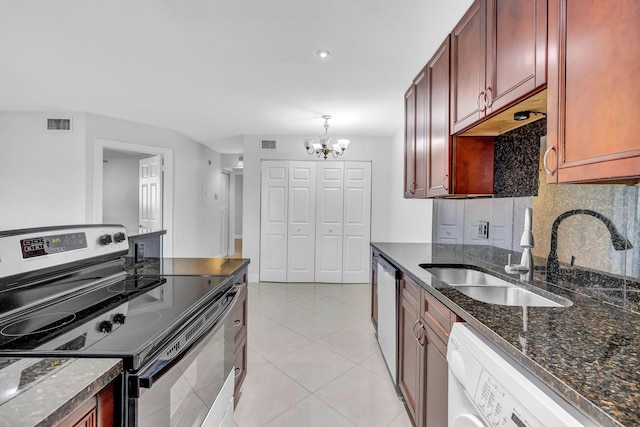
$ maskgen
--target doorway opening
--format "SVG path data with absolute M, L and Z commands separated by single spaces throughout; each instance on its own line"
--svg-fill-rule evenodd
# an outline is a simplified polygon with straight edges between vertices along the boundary
M 228 232 L 230 242 L 228 258 L 242 258 L 242 243 L 243 239 L 242 232 L 243 202 L 243 167 L 233 167 L 230 175 L 229 196 L 229 209 Z
M 163 240 L 164 256 L 172 256 L 172 232 L 173 180 L 173 150 L 158 147 L 103 140 L 94 140 L 93 222 L 97 223 L 113 223 L 125 225 L 130 236 L 153 231 L 167 230 Z

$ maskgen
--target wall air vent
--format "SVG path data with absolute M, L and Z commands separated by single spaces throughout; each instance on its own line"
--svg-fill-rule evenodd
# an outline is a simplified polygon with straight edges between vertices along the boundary
M 47 130 L 53 130 L 70 131 L 72 130 L 71 125 L 71 119 L 67 118 L 47 118 Z
M 261 149 L 264 150 L 275 150 L 276 148 L 276 141 L 274 140 L 261 140 Z

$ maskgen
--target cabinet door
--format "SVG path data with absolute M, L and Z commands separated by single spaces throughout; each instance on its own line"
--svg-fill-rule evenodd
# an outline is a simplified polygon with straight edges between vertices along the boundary
M 318 163 L 317 192 L 316 234 L 315 265 L 315 282 L 338 283 L 342 282 L 343 259 L 344 193 L 344 163 L 340 162 Z
M 378 282 L 377 273 L 377 255 L 374 253 L 372 257 L 371 270 L 371 321 L 377 335 L 378 317 L 378 311 L 377 288 L 377 280 Z
M 427 196 L 431 197 L 449 194 L 451 186 L 450 159 L 451 138 L 450 125 L 450 42 L 451 38 L 447 37 L 427 65 L 427 89 L 428 93 L 427 110 L 427 150 L 428 154 L 427 181 Z
M 371 162 L 344 162 L 344 184 L 343 247 L 342 283 L 366 283 L 369 278 L 369 252 L 371 221 Z
M 413 83 L 405 94 L 405 165 L 404 169 L 405 173 L 404 186 L 404 198 L 413 198 L 415 191 L 415 176 L 416 164 L 415 141 L 415 89 Z
M 451 127 L 452 133 L 456 133 L 474 123 L 484 116 L 484 100 L 486 60 L 486 0 L 476 0 L 454 29 L 451 36 L 452 69 L 451 76 Z
M 285 282 L 287 275 L 286 263 L 287 255 L 288 192 L 288 161 L 272 161 L 263 163 L 262 170 L 261 195 L 261 229 L 260 252 L 261 256 L 260 263 L 260 280 L 267 281 Z
M 414 334 L 414 328 L 420 319 L 417 305 L 413 304 L 409 298 L 402 296 L 400 302 L 398 321 L 399 331 L 398 330 L 399 348 L 398 385 L 404 398 L 410 413 L 413 419 L 417 420 L 418 410 L 418 402 L 420 402 L 420 377 L 421 345 Z
M 425 68 L 418 74 L 409 90 L 405 93 L 405 187 L 404 198 L 425 198 L 427 194 L 427 159 L 428 155 L 427 148 L 427 81 Z
M 287 250 L 287 270 L 286 281 L 291 282 L 313 282 L 315 271 L 315 242 L 316 232 L 315 228 L 316 222 L 316 163 L 304 161 L 295 162 L 291 161 L 289 164 L 288 201 Z
M 415 93 L 415 169 L 414 176 L 415 181 L 413 198 L 425 198 L 427 195 L 427 177 L 429 172 L 428 161 L 428 113 L 427 109 L 428 97 L 428 86 L 427 71 L 425 67 L 414 81 Z
M 487 105 L 487 114 L 498 110 L 530 93 L 546 82 L 547 0 L 489 0 L 487 6 L 487 79 L 486 83 Z
M 438 427 L 447 425 L 448 413 L 448 366 L 446 358 L 447 346 L 429 326 L 425 326 L 424 330 L 426 334 L 425 353 L 425 371 L 424 381 L 425 383 L 422 404 L 424 409 L 423 416 L 423 425 L 429 427 Z
M 587 2 L 576 0 L 549 0 L 549 20 L 548 143 L 549 151 L 557 150 L 557 171 L 554 165 L 554 153 L 547 153 L 546 159 L 552 175 L 547 182 L 581 182 L 640 176 L 640 121 L 634 116 L 640 96 L 640 85 L 637 80 L 640 67 L 640 3 L 636 0 L 622 0 L 602 2 Z

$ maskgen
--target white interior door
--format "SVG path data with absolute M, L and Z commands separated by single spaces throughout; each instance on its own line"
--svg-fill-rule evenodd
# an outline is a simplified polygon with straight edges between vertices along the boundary
M 315 247 L 315 221 L 316 191 L 316 162 L 295 162 L 291 161 L 289 165 L 289 192 L 288 215 L 288 240 L 287 263 L 287 282 L 314 282 Z
M 318 164 L 317 192 L 316 243 L 315 282 L 342 283 L 343 247 L 343 181 L 344 163 L 340 162 L 323 163 Z
M 289 161 L 269 161 L 262 164 L 261 195 L 261 209 L 260 270 L 260 281 L 286 282 L 287 278 L 287 267 L 288 231 L 288 173 Z
M 229 199 L 230 177 L 228 172 L 222 171 L 221 196 L 221 248 L 224 256 L 233 255 L 230 251 L 229 236 Z
M 159 155 L 139 160 L 139 221 L 140 233 L 162 230 L 162 156 Z
M 363 162 L 345 162 L 344 179 L 344 195 L 343 258 L 342 283 L 368 283 L 370 274 L 370 263 L 369 256 L 371 209 L 371 163 Z

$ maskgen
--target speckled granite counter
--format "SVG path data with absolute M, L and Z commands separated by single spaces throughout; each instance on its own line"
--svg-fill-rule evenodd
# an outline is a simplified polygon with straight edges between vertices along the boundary
M 45 358 L 11 358 L 1 357 L 0 362 L 0 396 L 3 396 L 0 405 L 0 424 L 15 427 L 24 427 L 52 425 L 64 419 L 84 402 L 122 373 L 122 361 L 118 359 L 67 359 Z
M 238 270 L 248 265 L 250 261 L 249 259 L 229 258 L 148 258 L 144 263 L 134 264 L 131 258 L 124 258 L 127 263 L 127 272 L 130 274 L 143 274 L 155 275 L 159 274 L 170 275 L 229 275 L 233 274 Z
M 600 425 L 640 426 L 640 315 L 610 305 L 572 290 L 544 283 L 542 275 L 536 275 L 534 286 L 572 300 L 573 306 L 560 308 L 542 307 L 529 307 L 525 352 L 519 339 L 523 326 L 523 311 L 521 307 L 487 304 L 471 299 L 445 283 L 437 280 L 418 264 L 463 265 L 478 267 L 513 283 L 514 277 L 503 273 L 509 251 L 487 246 L 387 243 L 372 243 L 383 255 L 472 326 L 509 354 L 561 395 Z

